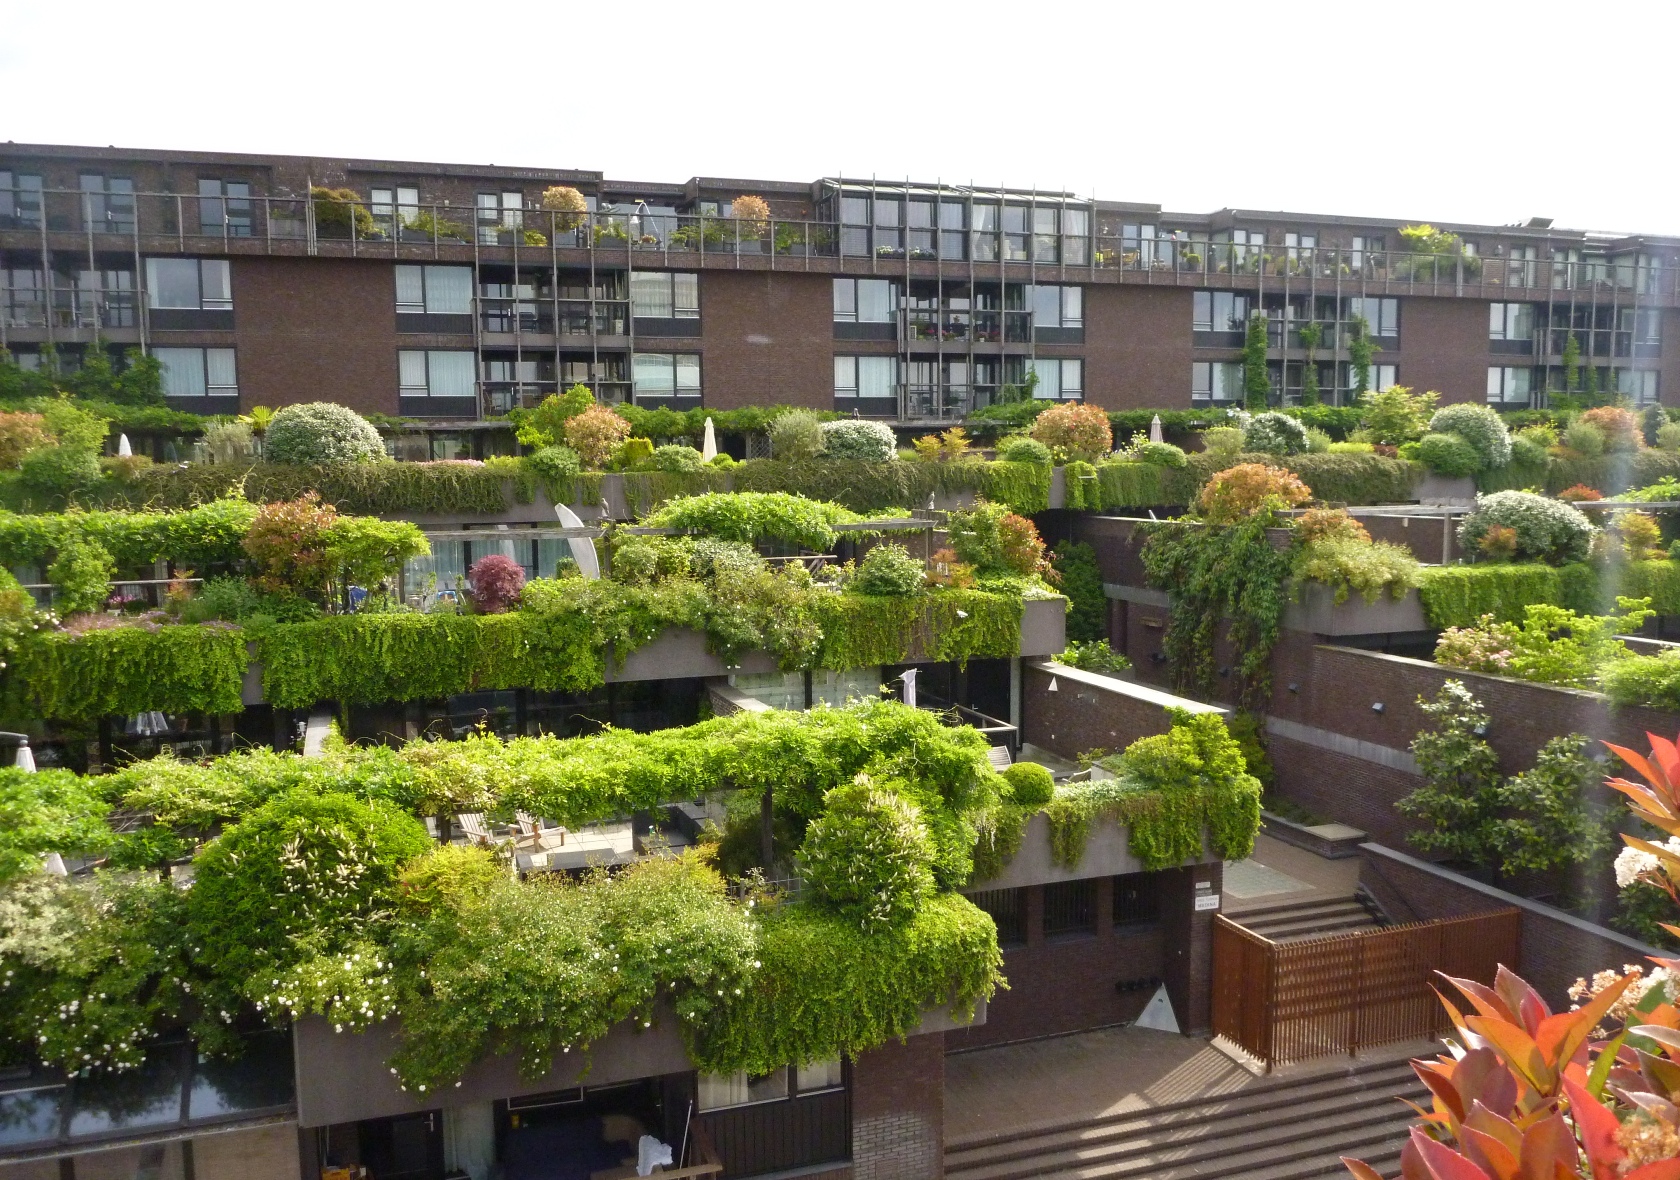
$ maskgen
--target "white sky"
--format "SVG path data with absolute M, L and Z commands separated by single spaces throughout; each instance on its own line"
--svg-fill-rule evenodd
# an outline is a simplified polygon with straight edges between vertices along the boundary
M 747 0 L 615 3 L 391 0 L 341 4 L 160 0 L 0 0 L 0 133 L 16 141 L 592 168 L 619 179 L 682 181 L 696 174 L 805 181 L 831 174 L 1058 188 L 1194 213 L 1233 207 L 1499 224 L 1548 215 L 1560 226 L 1680 234 L 1680 4 L 1598 0 L 1591 4 L 1421 0 L 1151 5 L 1063 2 L 757 4 Z

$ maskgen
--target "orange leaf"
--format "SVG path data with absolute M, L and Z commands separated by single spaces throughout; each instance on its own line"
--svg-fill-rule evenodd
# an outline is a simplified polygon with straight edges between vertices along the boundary
M 1565 1166 L 1564 1175 L 1574 1175 L 1578 1148 L 1574 1137 L 1566 1121 L 1559 1115 L 1553 1114 L 1530 1127 L 1524 1134 L 1521 1156 L 1524 1175 L 1539 1180 L 1550 1180 L 1556 1173 L 1560 1164 Z
M 1543 1021 L 1534 1036 L 1537 1046 L 1549 1064 L 1555 1069 L 1566 1065 L 1575 1055 L 1577 1049 L 1630 984 L 1633 977 L 1629 974 L 1597 994 L 1577 1011 L 1552 1016 Z
M 1495 991 L 1518 1018 L 1530 1036 L 1534 1036 L 1542 1020 L 1551 1014 L 1549 1008 L 1529 984 L 1501 963 L 1496 972 Z
M 1467 1126 L 1463 1132 L 1462 1141 L 1470 1151 L 1473 1161 L 1482 1167 L 1492 1172 L 1496 1180 L 1519 1180 L 1522 1170 L 1519 1158 L 1507 1146 L 1491 1135 Z
M 1626 1173 L 1620 1180 L 1680 1180 L 1680 1158 L 1671 1158 L 1647 1164 Z
M 1547 1063 L 1535 1043 L 1520 1026 L 1513 1022 L 1475 1016 L 1467 1018 L 1469 1028 L 1484 1038 L 1514 1071 L 1537 1092 L 1549 1096 L 1556 1084 L 1556 1073 Z
M 1426 1136 L 1420 1130 L 1413 1128 L 1410 1134 L 1411 1142 L 1420 1160 L 1433 1180 L 1493 1180 L 1486 1171 L 1458 1152 Z
M 1381 1174 L 1364 1162 L 1344 1156 L 1341 1161 L 1358 1180 L 1386 1180 Z
M 1472 980 L 1461 979 L 1440 973 L 1471 1001 L 1472 1005 L 1484 1016 L 1517 1024 L 1517 1016 L 1494 990 Z
M 1593 1171 L 1594 1180 L 1616 1180 L 1616 1166 L 1626 1155 L 1614 1138 L 1619 1125 L 1617 1118 L 1606 1106 L 1595 1100 L 1580 1086 L 1566 1079 L 1563 1087 L 1569 1099 L 1570 1111 L 1579 1130 L 1581 1142 Z

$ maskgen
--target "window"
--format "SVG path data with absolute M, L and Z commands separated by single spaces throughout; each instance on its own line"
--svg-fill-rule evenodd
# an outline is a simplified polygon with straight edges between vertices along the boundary
M 1082 307 L 1082 288 L 1077 286 L 1040 285 L 1028 287 L 1028 296 L 1034 315 L 1034 326 L 1041 328 L 1079 328 L 1083 326 Z
M 198 182 L 200 232 L 209 235 L 236 237 L 247 237 L 252 235 L 250 183 L 242 181 L 200 178 Z
M 1348 300 L 1348 316 L 1350 320 L 1362 317 L 1366 320 L 1372 337 L 1395 337 L 1399 335 L 1398 320 L 1398 299 L 1390 297 L 1353 297 Z
M 42 214 L 42 176 L 35 174 L 24 174 L 0 170 L 0 228 L 40 228 Z
M 473 273 L 471 267 L 436 265 L 397 265 L 395 269 L 396 285 L 396 311 L 400 314 L 471 315 L 473 292 Z
M 1192 362 L 1192 401 L 1201 403 L 1237 401 L 1243 399 L 1242 376 L 1242 364 L 1233 362 Z
M 891 280 L 838 278 L 833 280 L 834 322 L 889 323 L 895 321 L 898 304 L 898 288 Z
M 1356 268 L 1361 268 L 1365 265 L 1367 252 L 1374 252 L 1381 253 L 1384 249 L 1384 238 L 1375 236 L 1356 236 L 1350 238 L 1350 265 Z
M 848 401 L 860 398 L 889 399 L 896 401 L 898 381 L 898 358 L 891 356 L 836 356 L 835 361 L 835 395 L 837 400 Z
M 1096 881 L 1092 879 L 1081 880 L 1044 885 L 1044 936 L 1048 938 L 1094 934 L 1096 929 Z
M 400 186 L 396 188 L 374 188 L 370 190 L 370 212 L 377 227 L 389 234 L 394 231 L 396 218 L 404 224 L 413 223 L 419 216 L 419 191 L 417 187 Z
M 1039 379 L 1033 395 L 1037 399 L 1062 400 L 1081 398 L 1083 393 L 1082 376 L 1082 360 L 1065 358 L 1028 358 L 1025 371 L 1036 373 Z
M 478 235 L 481 244 L 497 244 L 501 231 L 522 229 L 524 198 L 522 192 L 503 192 L 499 193 L 478 193 L 477 198 L 477 213 Z
M 1224 291 L 1195 291 L 1193 295 L 1193 331 L 1242 332 L 1246 329 L 1250 306 L 1250 296 Z
M 232 311 L 230 265 L 227 260 L 200 259 L 150 258 L 146 262 L 148 300 L 150 308 L 215 311 Z
M 836 1057 L 793 1068 L 781 1067 L 763 1075 L 751 1075 L 745 1072 L 723 1075 L 700 1073 L 698 1079 L 697 1109 L 705 1111 L 785 1099 L 795 1094 L 800 1096 L 839 1089 L 844 1086 L 844 1069 L 841 1057 Z
M 638 318 L 683 319 L 699 319 L 698 277 L 695 273 L 635 272 L 629 277 L 633 316 Z
M 1639 370 L 1621 369 L 1616 371 L 1616 381 L 1618 393 L 1641 405 L 1658 404 L 1659 373 L 1654 370 Z
M 1633 343 L 1640 345 L 1661 345 L 1661 310 L 1654 308 L 1624 309 L 1621 314 L 1632 322 Z
M 1490 366 L 1488 370 L 1487 401 L 1494 404 L 1516 404 L 1527 405 L 1530 400 L 1532 385 L 1532 373 L 1528 367 Z
M 1161 912 L 1159 878 L 1155 873 L 1137 873 L 1113 877 L 1113 925 L 1117 927 L 1152 924 L 1159 921 Z
M 1379 392 L 1389 389 L 1397 383 L 1397 366 L 1392 364 L 1370 364 L 1368 371 L 1368 389 Z M 1342 362 L 1337 371 L 1339 375 L 1339 388 L 1352 391 L 1354 385 L 1354 369 L 1350 362 Z
M 978 891 L 966 896 L 974 905 L 992 917 L 997 929 L 999 946 L 1020 946 L 1026 944 L 1026 890 L 1021 888 Z
M 673 398 L 698 400 L 701 396 L 700 356 L 692 354 L 638 353 L 633 356 L 633 387 L 635 400 Z
M 187 398 L 222 397 L 234 398 L 238 396 L 235 350 L 230 348 L 186 348 L 161 347 L 152 349 L 152 354 L 161 364 L 163 391 L 166 397 Z
M 1307 252 L 1309 259 L 1317 244 L 1317 233 L 1306 233 L 1286 232 L 1284 236 L 1287 257 L 1291 260 L 1297 260 L 1301 255 L 1303 251 Z
M 132 234 L 136 229 L 133 180 L 123 178 L 108 178 L 98 174 L 83 174 L 79 177 L 83 203 L 82 207 L 85 223 L 92 232 Z
M 840 1056 L 796 1067 L 796 1089 L 799 1094 L 803 1094 L 837 1089 L 844 1085 L 843 1063 Z
M 399 350 L 399 393 L 401 397 L 427 397 L 474 398 L 476 394 L 474 353 L 467 350 Z
M 1490 303 L 1489 340 L 1510 341 L 1532 341 L 1534 330 L 1534 306 L 1529 303 L 1514 302 L 1504 303 Z

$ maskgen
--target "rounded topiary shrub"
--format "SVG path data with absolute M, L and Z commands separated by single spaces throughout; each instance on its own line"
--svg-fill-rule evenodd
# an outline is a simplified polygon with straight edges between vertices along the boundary
M 1294 417 L 1274 411 L 1257 414 L 1247 426 L 1244 436 L 1244 446 L 1248 451 L 1278 455 L 1292 455 L 1307 451 L 1309 442 L 1305 426 Z
M 1432 472 L 1449 477 L 1471 476 L 1483 468 L 1483 460 L 1477 450 L 1462 436 L 1452 433 L 1431 432 L 1417 442 L 1416 458 Z
M 511 558 L 501 554 L 489 554 L 475 561 L 468 572 L 468 592 L 476 611 L 481 614 L 497 614 L 505 612 L 517 604 L 525 584 L 525 574 L 522 566 Z
M 887 462 L 895 457 L 897 446 L 896 435 L 890 427 L 880 422 L 853 419 L 822 423 L 823 455 L 831 459 L 846 459 L 873 462 Z
M 1532 493 L 1512 490 L 1478 496 L 1475 510 L 1460 523 L 1457 534 L 1461 550 L 1472 558 L 1483 552 L 1482 541 L 1493 527 L 1510 528 L 1515 534 L 1515 558 L 1557 564 L 1587 560 L 1596 528 L 1584 514 L 1570 505 Z
M 1472 447 L 1479 459 L 1479 471 L 1507 466 L 1511 460 L 1511 441 L 1508 429 L 1496 411 L 1484 404 L 1460 403 L 1443 407 L 1435 412 L 1429 423 L 1430 433 L 1456 434 Z
M 798 858 L 799 874 L 821 899 L 865 928 L 896 924 L 912 915 L 919 901 L 933 891 L 934 844 L 917 807 L 894 791 L 876 786 L 867 775 L 860 774 L 854 782 L 830 789 L 824 797 L 824 812 L 809 825 Z
M 1171 468 L 1183 468 L 1187 466 L 1188 458 L 1185 452 L 1174 444 L 1145 441 L 1132 448 L 1129 453 L 1129 458 L 1153 465 Z
M 296 940 L 304 937 L 320 949 L 361 933 L 366 917 L 389 907 L 401 864 L 428 849 L 433 843 L 421 823 L 385 801 L 366 802 L 348 795 L 300 790 L 269 801 L 210 843 L 197 860 L 194 884 L 188 895 L 188 927 L 202 965 L 238 989 L 251 984 L 264 991 L 270 982 L 264 976 L 291 963 L 303 953 Z
M 804 409 L 794 409 L 783 412 L 772 419 L 767 428 L 773 458 L 794 461 L 812 459 L 822 453 L 824 442 L 821 420 L 815 412 Z
M 1026 435 L 1015 435 L 1002 440 L 997 449 L 998 459 L 1002 461 L 1049 465 L 1054 461 L 1049 448 L 1038 440 Z
M 924 584 L 924 565 L 901 545 L 893 543 L 883 543 L 871 548 L 859 564 L 852 588 L 861 594 L 898 597 L 911 596 L 922 592 Z
M 581 473 L 582 465 L 578 453 L 567 446 L 549 445 L 541 448 L 527 458 L 526 463 L 536 475 L 552 484 L 572 478 Z
M 646 461 L 645 466 L 651 470 L 675 473 L 698 472 L 704 468 L 704 460 L 700 451 L 690 446 L 678 444 L 655 447 L 650 458 Z
M 384 443 L 376 428 L 352 409 L 335 403 L 317 402 L 287 406 L 276 412 L 265 432 L 265 455 L 272 462 L 315 466 L 373 461 L 384 456 Z
M 1020 762 L 1012 765 L 1002 772 L 1002 777 L 1008 785 L 1015 803 L 1028 807 L 1039 807 L 1049 803 L 1054 794 L 1054 781 L 1051 772 L 1041 765 L 1030 762 Z

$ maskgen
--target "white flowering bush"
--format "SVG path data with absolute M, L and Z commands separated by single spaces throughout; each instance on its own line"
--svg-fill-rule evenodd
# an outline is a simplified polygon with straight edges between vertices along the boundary
M 1429 423 L 1428 432 L 1455 435 L 1462 439 L 1477 453 L 1480 471 L 1507 466 L 1512 458 L 1512 443 L 1509 431 L 1500 415 L 1487 405 L 1474 403 L 1457 403 L 1443 407 L 1435 412 Z
M 880 422 L 856 419 L 825 422 L 821 426 L 823 456 L 832 459 L 849 459 L 873 462 L 887 462 L 895 457 L 897 446 L 896 436 L 891 428 Z
M 1508 490 L 1478 496 L 1475 509 L 1460 522 L 1457 535 L 1462 551 L 1473 558 L 1481 554 L 1483 540 L 1492 527 L 1501 526 L 1512 529 L 1516 535 L 1516 559 L 1561 564 L 1587 560 L 1597 529 L 1585 515 L 1569 504 L 1525 491 Z
M 1250 451 L 1278 455 L 1291 455 L 1306 452 L 1309 444 L 1305 426 L 1298 420 L 1281 412 L 1269 411 L 1254 416 L 1245 427 L 1244 448 Z
M 285 406 L 275 414 L 265 433 L 265 456 L 272 462 L 316 466 L 373 461 L 384 456 L 384 443 L 376 428 L 352 409 L 329 401 Z
M 864 928 L 898 924 L 912 915 L 919 901 L 933 892 L 934 845 L 918 808 L 891 789 L 877 786 L 867 774 L 859 774 L 853 783 L 833 788 L 824 797 L 824 813 L 810 824 L 798 858 L 800 874 L 818 896 Z

